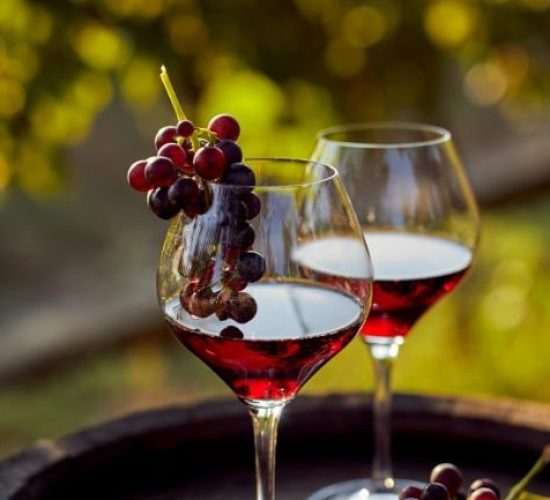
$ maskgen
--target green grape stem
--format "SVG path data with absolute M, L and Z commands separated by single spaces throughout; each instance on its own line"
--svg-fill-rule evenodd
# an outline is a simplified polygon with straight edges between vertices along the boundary
M 530 482 L 550 461 L 550 445 L 546 445 L 541 455 L 537 461 L 533 466 L 521 480 L 512 487 L 506 496 L 504 500 L 517 500 L 524 491 L 527 486 Z
M 166 67 L 162 64 L 161 69 L 160 77 L 166 91 L 175 113 L 178 121 L 187 120 L 186 114 L 185 114 L 172 84 L 168 73 Z M 191 141 L 193 145 L 193 149 L 196 151 L 201 147 L 194 133 L 191 137 Z

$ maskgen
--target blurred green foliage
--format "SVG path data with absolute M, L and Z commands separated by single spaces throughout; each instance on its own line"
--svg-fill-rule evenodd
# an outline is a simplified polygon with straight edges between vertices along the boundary
M 275 154 L 283 148 L 286 155 L 306 154 L 311 135 L 320 128 L 338 121 L 360 121 L 421 116 L 424 121 L 434 121 L 453 97 L 445 94 L 451 84 L 475 106 L 493 106 L 511 125 L 533 124 L 549 110 L 550 66 L 548 62 L 548 31 L 550 27 L 550 0 L 262 0 L 51 0 L 47 1 L 1 0 L 0 5 L 0 192 L 11 185 L 33 196 L 55 192 L 65 180 L 64 148 L 85 140 L 98 114 L 115 99 L 121 99 L 134 110 L 137 121 L 166 103 L 157 73 L 162 62 L 169 67 L 190 115 L 200 124 L 217 111 L 231 112 L 239 117 L 244 127 L 243 145 L 250 154 Z M 146 128 L 147 138 L 161 122 Z

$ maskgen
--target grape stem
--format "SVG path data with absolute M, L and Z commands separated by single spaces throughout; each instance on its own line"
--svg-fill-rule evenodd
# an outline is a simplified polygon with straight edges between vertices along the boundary
M 172 84 L 168 73 L 166 67 L 162 64 L 161 69 L 160 77 L 171 103 L 177 117 L 178 121 L 182 121 L 187 119 L 186 114 L 185 114 Z M 201 147 L 194 133 L 191 137 L 191 141 L 193 145 L 193 149 L 196 151 Z
M 550 461 L 550 445 L 546 445 L 542 453 L 537 462 L 533 466 L 521 480 L 512 487 L 506 496 L 504 500 L 517 500 L 523 492 L 529 483 Z

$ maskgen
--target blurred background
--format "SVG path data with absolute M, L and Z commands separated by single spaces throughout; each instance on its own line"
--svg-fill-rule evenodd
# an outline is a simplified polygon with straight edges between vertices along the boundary
M 396 365 L 395 383 L 397 391 L 511 397 L 550 402 L 549 366 L 550 287 L 550 0 L 94 0 L 0 1 L 0 458 L 42 437 L 62 434 L 133 410 L 230 394 L 221 381 L 173 340 L 162 323 L 155 296 L 155 269 L 166 225 L 148 211 L 143 197 L 126 187 L 126 170 L 134 160 L 152 155 L 155 130 L 175 121 L 157 73 L 165 63 L 189 117 L 203 126 L 214 113 L 229 112 L 239 118 L 243 130 L 240 142 L 247 155 L 309 156 L 318 129 L 342 122 L 413 120 L 445 126 L 452 131 L 482 207 L 483 235 L 477 263 L 463 285 L 420 320 Z M 373 383 L 366 351 L 357 340 L 308 384 L 303 393 L 370 389 Z

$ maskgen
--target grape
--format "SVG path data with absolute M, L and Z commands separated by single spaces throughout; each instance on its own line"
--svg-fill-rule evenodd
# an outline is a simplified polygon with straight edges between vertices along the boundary
M 219 139 L 227 139 L 235 141 L 238 137 L 240 133 L 240 126 L 236 119 L 230 115 L 226 114 L 219 114 L 211 119 L 208 125 L 208 130 L 216 134 Z
M 189 299 L 188 306 L 190 314 L 199 318 L 204 318 L 214 313 L 216 309 L 216 298 L 211 289 L 208 287 L 193 292 Z
M 241 162 L 243 157 L 242 152 L 240 148 L 237 143 L 231 140 L 225 139 L 221 141 L 216 145 L 223 153 L 227 165 L 231 165 L 232 163 L 236 163 Z
M 421 500 L 449 500 L 449 493 L 447 489 L 443 484 L 437 483 L 429 483 L 424 489 L 422 493 Z
M 245 289 L 247 285 L 247 281 L 241 278 L 232 276 L 231 278 L 227 279 L 225 283 L 227 287 L 235 291 L 241 291 Z
M 153 188 L 152 184 L 145 178 L 144 170 L 147 164 L 147 160 L 140 160 L 133 163 L 130 167 L 127 174 L 127 180 L 130 186 L 134 189 L 140 192 L 145 192 Z
M 228 166 L 225 170 L 221 179 L 223 183 L 231 185 L 247 187 L 254 187 L 256 182 L 255 175 L 251 168 L 243 163 L 235 163 Z
M 168 158 L 172 161 L 176 168 L 183 170 L 185 169 L 187 161 L 187 155 L 185 150 L 179 145 L 175 143 L 167 143 L 161 147 L 158 151 L 157 155 L 160 157 L 164 157 Z
M 194 281 L 190 281 L 180 293 L 179 297 L 180 303 L 184 310 L 189 311 L 189 301 L 191 296 L 198 288 L 198 283 Z
M 242 253 L 239 257 L 236 264 L 236 270 L 243 279 L 249 282 L 254 282 L 260 279 L 266 271 L 266 265 L 264 257 L 260 253 L 252 251 Z
M 447 488 L 449 495 L 454 496 L 459 490 L 463 482 L 463 476 L 458 467 L 450 463 L 443 463 L 436 466 L 432 471 L 430 477 L 430 482 L 443 484 Z
M 191 218 L 201 215 L 207 212 L 210 207 L 210 203 L 209 198 L 212 199 L 212 193 L 210 192 L 207 194 L 206 190 L 203 187 L 199 188 L 199 193 L 194 203 L 184 209 L 185 213 Z
M 247 191 L 241 195 L 241 200 L 244 204 L 246 208 L 246 219 L 252 219 L 258 215 L 261 209 L 261 202 L 259 197 L 253 192 Z
M 214 146 L 206 146 L 199 149 L 195 154 L 193 160 L 193 164 L 198 175 L 207 180 L 212 180 L 221 176 L 225 167 L 225 159 L 221 150 Z
M 229 234 L 229 240 L 230 246 L 235 247 L 242 249 L 248 248 L 253 244 L 255 237 L 254 231 L 251 226 L 247 223 L 243 223 L 228 230 Z
M 149 183 L 156 187 L 166 187 L 170 186 L 177 176 L 177 170 L 173 163 L 169 158 L 163 157 L 154 157 L 147 162 L 144 171 L 145 177 Z
M 155 137 L 155 145 L 158 151 L 163 145 L 169 143 L 175 143 L 177 139 L 177 132 L 176 127 L 172 126 L 166 126 L 160 129 L 159 129 Z
M 226 326 L 220 333 L 220 337 L 224 338 L 235 339 L 241 339 L 245 338 L 243 333 L 238 327 L 234 326 Z
M 185 177 L 180 177 L 168 188 L 168 198 L 173 204 L 185 210 L 187 210 L 195 204 L 200 193 L 199 187 L 193 179 Z
M 499 496 L 495 492 L 494 490 L 488 487 L 482 487 L 477 489 L 470 494 L 469 497 L 470 500 L 498 500 Z
M 500 497 L 500 490 L 497 484 L 492 480 L 488 478 L 481 478 L 476 480 L 471 484 L 469 489 L 468 496 L 469 496 L 474 492 L 479 489 L 484 488 L 488 488 L 493 490 L 496 494 L 499 499 Z
M 189 137 L 193 134 L 194 130 L 194 125 L 191 121 L 186 119 L 179 122 L 176 127 L 177 133 L 179 136 L 184 137 Z
M 245 222 L 247 213 L 246 207 L 238 197 L 234 196 L 228 196 L 224 201 L 222 209 L 223 213 L 219 215 L 221 220 L 222 225 L 236 226 L 241 224 Z
M 416 486 L 410 485 L 402 490 L 399 494 L 399 500 L 404 500 L 413 498 L 416 499 L 420 499 L 422 495 L 423 491 L 422 489 Z
M 151 210 L 159 217 L 163 219 L 169 219 L 176 215 L 179 211 L 179 207 L 172 204 L 168 198 L 168 188 L 162 187 L 148 191 L 147 202 Z
M 245 323 L 251 320 L 256 315 L 257 309 L 257 305 L 255 299 L 250 295 L 244 292 L 239 292 L 229 299 L 229 314 L 232 319 L 239 323 Z

